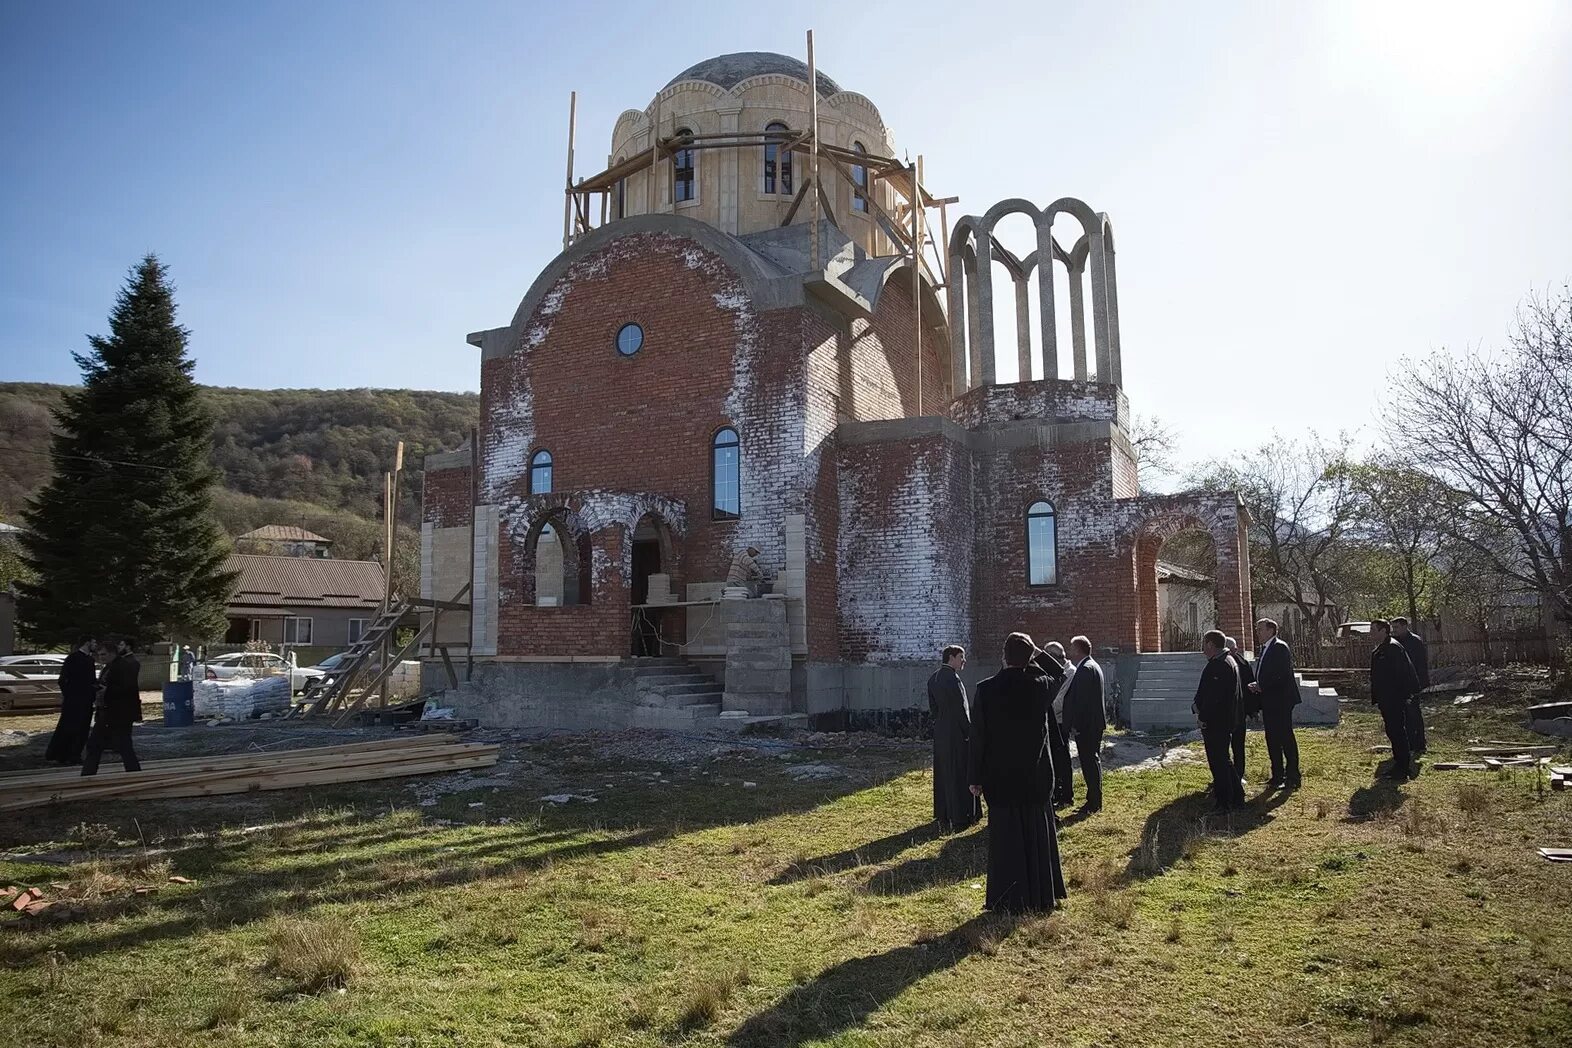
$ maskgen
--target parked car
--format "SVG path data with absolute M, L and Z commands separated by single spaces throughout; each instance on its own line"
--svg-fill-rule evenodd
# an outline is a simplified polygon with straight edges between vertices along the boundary
M 314 701 L 321 689 L 329 685 L 336 676 L 347 670 L 350 662 L 350 653 L 346 651 L 332 656 L 310 669 L 314 672 L 320 671 L 321 676 L 309 684 L 304 693 L 306 702 Z M 407 660 L 394 667 L 389 677 L 389 690 L 391 695 L 406 698 L 420 690 L 420 663 L 416 660 Z M 371 654 L 357 679 L 359 687 L 375 678 L 381 670 L 381 660 L 377 654 Z
M 1371 621 L 1350 621 L 1340 624 L 1337 628 L 1337 635 L 1338 639 L 1369 635 L 1371 631 Z
M 193 668 L 193 678 L 217 680 L 289 675 L 291 682 L 291 692 L 298 694 L 303 692 L 324 674 L 317 668 L 296 666 L 292 661 L 272 652 L 237 652 L 213 657 Z
M 17 655 L 0 657 L 0 710 L 25 709 L 52 709 L 59 706 L 59 698 L 54 687 L 66 657 L 62 654 L 40 654 L 36 655 Z M 49 685 L 47 690 L 36 685 Z

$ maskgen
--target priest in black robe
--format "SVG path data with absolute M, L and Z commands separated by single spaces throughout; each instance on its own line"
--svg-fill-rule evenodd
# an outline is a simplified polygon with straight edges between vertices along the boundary
M 97 692 L 97 669 L 94 656 L 98 644 L 90 639 L 84 641 L 65 658 L 58 680 L 62 698 L 60 715 L 46 751 L 46 759 L 64 765 L 82 764 L 83 752 L 89 735 Z
M 992 911 L 1015 913 L 1052 910 L 1066 893 L 1051 803 L 1054 787 L 1054 769 L 1048 727 L 1053 697 L 1043 671 L 1031 663 L 1036 649 L 1029 635 L 1013 633 L 1004 641 L 1004 670 L 980 683 L 973 701 L 969 761 L 972 792 L 986 799 L 989 843 L 985 907 Z
M 1068 747 L 1068 736 L 1050 704 L 1048 725 L 1050 746 L 1054 769 L 1054 790 L 1053 803 L 1056 808 L 1072 806 L 1074 802 L 1074 793 L 1072 759 Z M 1057 642 L 1051 642 L 1034 656 L 1032 663 L 1044 672 L 1051 696 L 1056 696 L 1067 680 L 1069 665 L 1062 646 Z
M 977 819 L 977 801 L 969 789 L 968 768 L 968 750 L 970 723 L 967 694 L 959 673 L 966 665 L 966 650 L 955 644 L 942 649 L 943 664 L 927 681 L 934 740 L 933 762 L 934 772 L 933 817 L 946 832 L 957 832 L 968 828 Z

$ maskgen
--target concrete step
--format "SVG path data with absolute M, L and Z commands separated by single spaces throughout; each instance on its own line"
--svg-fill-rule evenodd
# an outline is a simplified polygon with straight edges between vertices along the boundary
M 695 720 L 718 718 L 721 711 L 721 704 L 717 702 L 712 704 L 696 704 L 684 706 L 682 710 L 691 714 Z
M 647 667 L 641 666 L 635 668 L 634 674 L 635 680 L 654 679 L 671 676 L 681 676 L 690 674 L 694 672 L 691 667 L 680 664 L 652 666 Z
M 651 692 L 639 692 L 635 697 L 636 703 L 643 706 L 673 709 L 678 709 L 697 704 L 718 704 L 722 702 L 724 694 L 717 685 L 712 685 L 710 690 L 699 692 L 672 694 L 663 694 Z
M 720 686 L 713 680 L 705 678 L 690 680 L 685 680 L 678 682 L 654 684 L 644 683 L 635 690 L 644 693 L 651 693 L 666 696 L 701 694 L 721 691 Z

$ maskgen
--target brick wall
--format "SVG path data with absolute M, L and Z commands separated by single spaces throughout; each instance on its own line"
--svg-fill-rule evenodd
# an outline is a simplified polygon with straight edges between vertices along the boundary
M 1111 385 L 1069 380 L 1035 380 L 1035 381 L 977 387 L 958 397 L 949 412 L 958 423 L 969 428 L 1021 419 L 1035 419 L 1047 422 L 1082 421 L 1110 421 L 1127 430 L 1130 422 L 1128 401 L 1122 390 Z
M 439 528 L 468 526 L 470 522 L 471 492 L 469 466 L 428 470 L 424 472 L 422 489 L 423 521 Z

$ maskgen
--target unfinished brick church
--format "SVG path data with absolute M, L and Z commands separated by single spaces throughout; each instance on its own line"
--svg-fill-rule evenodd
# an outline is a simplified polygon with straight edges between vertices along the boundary
M 1041 641 L 1084 633 L 1114 660 L 1159 648 L 1157 549 L 1179 529 L 1200 528 L 1215 542 L 1217 626 L 1244 639 L 1250 615 L 1245 511 L 1230 493 L 1141 497 L 1124 391 L 1113 227 L 1108 215 L 1030 184 L 1026 197 L 966 210 L 922 185 L 922 162 L 906 164 L 872 101 L 786 55 L 740 52 L 694 64 L 616 122 L 603 172 L 578 178 L 570 139 L 564 247 L 524 293 L 509 322 L 468 335 L 480 358 L 482 413 L 476 446 L 425 460 L 422 596 L 471 605 L 440 623 L 449 646 L 469 649 L 474 677 L 451 695 L 461 714 L 500 724 L 666 725 L 907 707 L 927 701 L 922 686 L 944 643 L 962 643 L 986 666 L 1010 631 L 1023 628 Z M 753 546 L 769 592 L 757 599 L 730 599 L 723 589 L 730 564 Z M 997 223 L 1023 214 L 1035 228 L 1034 251 L 1012 254 L 994 234 Z M 1014 331 L 996 331 L 996 295 L 1013 304 Z M 1018 382 L 996 382 L 999 353 L 1013 353 Z M 1055 298 L 1055 269 L 1068 283 L 1068 301 Z

